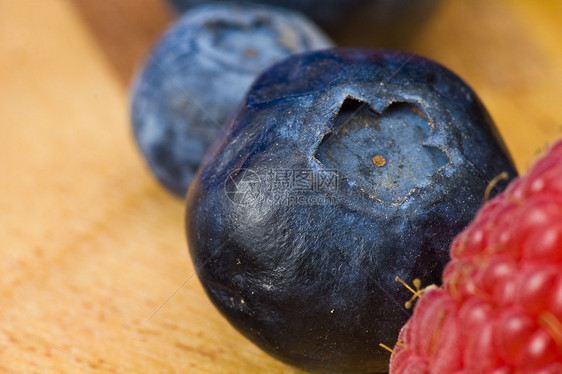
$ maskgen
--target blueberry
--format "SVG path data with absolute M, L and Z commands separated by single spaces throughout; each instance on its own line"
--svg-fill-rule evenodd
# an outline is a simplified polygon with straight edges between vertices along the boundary
M 325 29 L 341 43 L 357 45 L 357 40 L 361 40 L 373 45 L 395 45 L 400 43 L 415 32 L 425 19 L 429 18 L 440 0 L 248 0 L 254 2 L 294 9 L 306 15 Z M 176 11 L 181 13 L 197 5 L 213 2 L 219 0 L 168 0 Z
M 187 193 L 186 232 L 192 259 L 207 294 L 224 316 L 243 334 L 273 356 L 308 371 L 330 373 L 363 373 L 386 372 L 390 354 L 378 346 L 380 342 L 392 346 L 410 313 L 403 305 L 412 295 L 394 279 L 398 277 L 409 282 L 420 277 L 422 285 L 439 284 L 452 238 L 467 225 L 482 203 L 488 184 L 502 171 L 515 178 L 516 169 L 488 113 L 473 91 L 456 75 L 436 63 L 412 54 L 380 50 L 335 49 L 292 56 L 269 69 L 254 82 L 240 110 L 213 147 Z M 506 180 L 493 188 L 497 192 L 505 188 Z
M 331 43 L 314 25 L 293 11 L 256 4 L 246 4 L 220 3 L 196 8 L 185 14 L 162 38 L 146 61 L 132 88 L 132 120 L 134 134 L 139 147 L 152 171 L 161 183 L 177 195 L 183 196 L 210 143 L 214 140 L 222 124 L 234 113 L 252 82 L 263 69 L 293 53 L 329 47 Z

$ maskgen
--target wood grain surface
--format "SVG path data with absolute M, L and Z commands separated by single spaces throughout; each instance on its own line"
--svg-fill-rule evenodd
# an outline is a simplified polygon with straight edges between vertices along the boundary
M 152 179 L 133 143 L 128 116 L 128 85 L 138 63 L 173 17 L 160 0 L 0 0 L 0 373 L 299 373 L 262 353 L 227 324 L 204 295 L 190 262 L 183 231 L 183 203 L 166 192 Z M 445 0 L 410 43 L 401 47 L 440 61 L 464 78 L 479 94 L 495 120 L 521 172 L 528 168 L 537 155 L 562 134 L 562 117 L 559 112 L 562 95 L 562 5 L 561 1 L 497 0 Z M 370 40 L 364 34 L 357 44 L 368 45 Z

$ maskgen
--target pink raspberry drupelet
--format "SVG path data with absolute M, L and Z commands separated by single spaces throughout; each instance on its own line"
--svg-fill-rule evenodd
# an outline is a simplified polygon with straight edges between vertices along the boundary
M 562 141 L 560 141 L 523 177 L 513 182 L 506 191 L 484 205 L 468 228 L 456 237 L 451 247 L 451 260 L 443 272 L 443 288 L 426 291 L 418 302 L 414 314 L 402 330 L 390 362 L 390 374 L 558 374 L 562 373 Z

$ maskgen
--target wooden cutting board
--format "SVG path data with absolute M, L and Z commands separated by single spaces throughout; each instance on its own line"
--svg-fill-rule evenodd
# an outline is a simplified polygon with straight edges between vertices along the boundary
M 166 192 L 151 177 L 133 144 L 128 117 L 128 85 L 136 65 L 173 16 L 159 0 L 0 0 L 0 372 L 34 373 L 295 373 L 299 372 L 268 357 L 229 326 L 206 298 L 191 266 L 183 231 L 183 203 Z M 545 148 L 562 134 L 562 117 L 558 112 L 562 95 L 562 3 L 558 1 L 498 0 L 446 0 L 405 49 L 433 58 L 460 74 L 479 94 L 492 114 L 520 170 L 524 171 Z M 368 36 L 359 42 L 368 45 Z

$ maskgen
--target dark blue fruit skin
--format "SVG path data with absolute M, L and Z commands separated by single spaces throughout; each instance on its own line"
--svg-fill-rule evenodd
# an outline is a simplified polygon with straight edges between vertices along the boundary
M 256 4 L 238 5 L 230 3 L 222 3 L 198 7 L 185 14 L 163 37 L 147 59 L 131 89 L 132 98 L 131 109 L 133 130 L 137 143 L 151 170 L 160 182 L 178 196 L 184 197 L 188 186 L 210 144 L 216 137 L 220 128 L 233 113 L 243 100 L 246 91 L 259 73 L 269 66 L 293 53 L 329 47 L 331 43 L 314 25 L 293 11 Z
M 186 231 L 191 255 L 200 280 L 213 303 L 240 332 L 274 357 L 307 371 L 328 373 L 375 373 L 388 371 L 389 354 L 378 343 L 392 346 L 410 313 L 403 305 L 412 295 L 395 280 L 396 275 L 408 282 L 420 277 L 423 286 L 440 283 L 442 269 L 448 260 L 448 247 L 454 236 L 467 225 L 481 204 L 489 181 L 505 170 L 512 179 L 518 174 L 491 119 L 475 93 L 456 75 L 434 62 L 407 53 L 378 50 L 337 49 L 293 56 L 267 70 L 252 86 L 242 107 L 210 150 L 187 194 Z M 294 183 L 284 187 L 268 184 L 268 174 L 277 169 L 310 170 L 315 174 L 337 169 L 338 187 L 301 192 Z M 284 188 L 283 193 L 325 203 L 299 205 L 275 198 L 275 193 Z M 376 155 L 384 156 L 387 164 L 376 167 L 371 158 Z M 506 187 L 506 180 L 493 188 L 496 193 Z
M 254 2 L 294 9 L 304 14 L 314 21 L 334 37 L 339 44 L 345 43 L 356 46 L 358 40 L 369 45 L 378 46 L 396 45 L 413 34 L 425 19 L 429 18 L 440 1 L 436 0 L 248 0 Z M 176 12 L 181 13 L 195 6 L 220 0 L 168 0 Z

